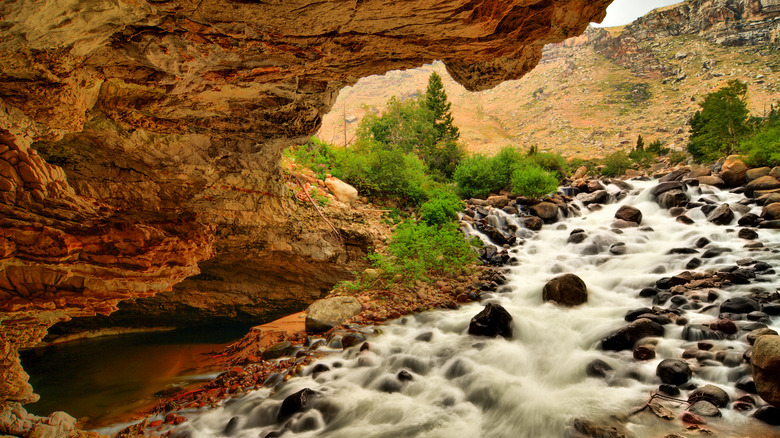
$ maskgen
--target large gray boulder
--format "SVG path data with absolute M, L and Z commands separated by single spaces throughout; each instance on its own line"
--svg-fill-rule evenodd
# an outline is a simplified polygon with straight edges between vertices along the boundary
M 765 335 L 757 338 L 754 344 L 752 357 L 750 361 L 753 377 L 758 393 L 766 402 L 780 408 L 780 336 L 772 335 Z
M 361 304 L 355 297 L 343 296 L 327 298 L 316 301 L 308 307 L 305 322 L 305 328 L 307 333 L 320 333 L 342 324 L 345 321 L 361 312 L 362 308 Z

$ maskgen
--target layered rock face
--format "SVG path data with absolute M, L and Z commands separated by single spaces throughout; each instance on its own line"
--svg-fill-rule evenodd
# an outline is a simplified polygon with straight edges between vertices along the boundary
M 346 213 L 337 219 L 344 240 L 334 237 L 326 226 L 315 226 L 291 199 L 278 164 L 284 148 L 313 134 L 341 88 L 363 77 L 443 59 L 453 77 L 473 91 L 522 76 L 539 62 L 542 46 L 581 33 L 589 22 L 602 19 L 609 0 L 517 0 L 317 1 L 249 2 L 241 1 L 22 0 L 0 4 L 0 222 L 0 299 L 3 355 L 1 400 L 29 401 L 34 399 L 14 351 L 34 345 L 55 321 L 113 311 L 119 300 L 149 296 L 164 291 L 172 303 L 188 294 L 194 298 L 186 306 L 220 313 L 241 312 L 244 306 L 261 308 L 264 299 L 308 301 L 348 273 L 373 239 Z M 215 293 L 234 296 L 232 303 L 219 312 Z

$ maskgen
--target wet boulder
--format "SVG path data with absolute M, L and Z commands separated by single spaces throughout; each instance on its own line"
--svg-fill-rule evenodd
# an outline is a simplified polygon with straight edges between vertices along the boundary
M 780 409 L 774 406 L 768 405 L 770 406 L 764 406 L 758 409 L 754 412 L 753 417 L 767 424 L 776 426 L 780 425 Z
M 780 219 L 780 202 L 776 202 L 765 206 L 762 210 L 761 217 L 766 220 L 776 220 Z
M 599 190 L 591 193 L 583 194 L 578 195 L 578 199 L 585 205 L 594 204 L 606 204 L 609 200 L 609 193 L 605 190 Z
M 754 343 L 752 356 L 750 360 L 751 368 L 753 377 L 758 394 L 768 403 L 776 407 L 780 407 L 780 336 L 772 335 L 765 335 L 757 338 Z
M 744 297 L 734 297 L 724 301 L 720 306 L 720 312 L 723 313 L 746 314 L 751 312 L 760 310 L 760 304 L 756 301 L 750 298 Z
M 642 214 L 640 210 L 632 206 L 625 205 L 621 206 L 615 214 L 615 218 L 619 220 L 636 223 L 637 225 L 641 224 L 642 220 Z
M 732 155 L 727 158 L 722 167 L 720 176 L 726 184 L 732 187 L 736 187 L 745 184 L 748 168 L 744 162 L 737 155 Z
M 721 187 L 725 185 L 725 182 L 720 177 L 714 176 L 703 176 L 696 178 L 700 185 L 709 185 L 717 187 Z
M 546 223 L 551 223 L 556 221 L 558 217 L 558 206 L 551 202 L 541 202 L 534 205 L 530 208 L 531 214 L 532 214 L 540 218 Z
M 543 220 L 536 216 L 532 216 L 528 217 L 522 218 L 522 222 L 525 228 L 532 230 L 537 231 L 541 229 L 543 225 Z
M 468 334 L 472 335 L 493 337 L 502 336 L 508 339 L 513 337 L 512 317 L 501 305 L 488 303 L 485 308 L 471 319 L 468 330 Z
M 657 196 L 656 200 L 657 204 L 663 208 L 670 209 L 670 208 L 683 206 L 687 204 L 689 200 L 688 196 L 683 190 L 679 189 L 672 190 L 666 191 Z M 677 217 L 684 217 L 682 215 Z
M 362 309 L 360 302 L 354 297 L 340 296 L 339 297 L 327 298 L 315 301 L 308 307 L 305 322 L 305 328 L 307 333 L 319 333 L 324 332 L 343 323 L 348 319 L 360 313 Z
M 734 219 L 734 214 L 728 204 L 722 204 L 713 210 L 707 215 L 707 220 L 712 223 L 718 225 L 727 225 L 731 223 Z
M 285 398 L 281 406 L 277 417 L 280 422 L 285 421 L 297 413 L 311 409 L 314 399 L 318 396 L 317 392 L 309 388 L 305 388 Z
M 706 400 L 719 408 L 723 408 L 727 406 L 730 400 L 730 398 L 726 392 L 726 391 L 719 387 L 711 384 L 707 384 L 695 389 L 689 395 L 688 402 L 692 404 L 702 400 Z
M 656 370 L 656 375 L 661 379 L 663 383 L 675 385 L 680 385 L 685 383 L 692 377 L 692 372 L 687 362 L 679 359 L 665 359 L 659 363 Z
M 662 325 L 644 318 L 641 318 L 611 333 L 601 340 L 601 348 L 604 350 L 616 351 L 627 350 L 632 350 L 637 342 L 643 338 L 648 337 L 659 337 L 664 335 L 664 329 Z
M 590 377 L 605 378 L 609 372 L 613 371 L 612 367 L 604 361 L 600 359 L 595 359 L 586 366 L 586 375 Z
M 662 194 L 669 191 L 674 190 L 685 190 L 685 184 L 681 182 L 677 181 L 673 181 L 671 182 L 664 182 L 660 183 L 651 189 L 651 194 L 653 197 L 657 197 Z
M 548 281 L 543 288 L 542 295 L 544 301 L 553 301 L 562 306 L 575 306 L 587 302 L 588 297 L 587 288 L 583 280 L 579 277 L 571 273 L 567 273 L 556 277 Z
M 767 175 L 767 176 L 760 177 L 752 181 L 745 186 L 745 195 L 752 198 L 757 191 L 765 191 L 772 190 L 780 188 L 780 182 L 775 178 L 771 176 Z
M 746 182 L 749 183 L 761 177 L 765 176 L 770 175 L 771 169 L 768 167 L 761 167 L 757 168 L 749 169 L 746 173 Z
M 715 417 L 720 417 L 721 413 L 717 406 L 710 402 L 706 400 L 702 400 L 694 403 L 688 408 L 688 412 L 689 412 L 698 416 Z

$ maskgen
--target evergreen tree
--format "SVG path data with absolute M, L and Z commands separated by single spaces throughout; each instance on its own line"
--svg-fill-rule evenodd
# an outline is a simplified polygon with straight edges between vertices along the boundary
M 638 151 L 643 151 L 644 149 L 644 141 L 641 135 L 642 134 L 639 134 L 637 140 L 635 150 Z
M 425 96 L 425 106 L 433 113 L 434 119 L 434 125 L 438 133 L 437 137 L 437 141 L 456 141 L 459 137 L 459 131 L 457 127 L 453 125 L 453 118 L 451 112 L 451 105 L 444 89 L 441 77 L 435 71 L 429 77 L 428 84 Z

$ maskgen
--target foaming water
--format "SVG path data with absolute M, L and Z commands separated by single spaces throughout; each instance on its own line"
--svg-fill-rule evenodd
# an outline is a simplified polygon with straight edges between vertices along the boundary
M 621 201 L 590 212 L 582 205 L 583 216 L 570 218 L 534 233 L 521 228 L 517 233 L 519 244 L 509 251 L 516 261 L 508 271 L 509 284 L 499 292 L 483 295 L 482 303 L 466 305 L 456 311 L 434 311 L 411 316 L 382 326 L 382 334 L 370 338 L 371 351 L 359 352 L 357 348 L 332 353 L 318 362 L 328 365 L 330 371 L 294 379 L 271 390 L 265 388 L 211 410 L 183 412 L 190 420 L 176 432 L 196 437 L 224 436 L 227 423 L 235 416 L 239 426 L 231 433 L 241 437 L 263 437 L 275 431 L 289 437 L 558 437 L 575 418 L 601 419 L 626 414 L 644 403 L 659 383 L 654 369 L 663 358 L 680 358 L 682 351 L 697 344 L 681 339 L 682 327 L 666 325 L 666 336 L 658 341 L 656 359 L 641 362 L 633 359 L 630 351 L 604 352 L 596 348 L 601 337 L 625 324 L 626 311 L 651 305 L 650 299 L 637 296 L 641 288 L 651 286 L 660 278 L 680 273 L 695 254 L 668 254 L 674 248 L 692 248 L 697 240 L 705 236 L 713 246 L 731 250 L 704 260 L 697 271 L 728 266 L 749 256 L 779 267 L 780 232 L 758 229 L 759 239 L 767 249 L 749 253 L 733 227 L 712 225 L 698 208 L 687 213 L 696 223 L 683 225 L 653 201 L 648 190 L 655 182 L 630 182 L 635 188 Z M 514 336 L 512 340 L 467 336 L 468 321 L 488 302 L 500 303 L 514 318 Z M 542 301 L 541 290 L 550 278 L 568 271 L 580 276 L 588 286 L 588 303 L 569 309 Z M 715 383 L 723 387 L 733 398 L 737 395 L 732 382 L 746 373 L 745 366 L 716 365 L 701 368 L 691 381 L 695 384 Z M 283 426 L 276 421 L 283 398 L 306 387 L 321 393 L 312 409 L 293 417 Z M 690 199 L 706 198 L 714 203 L 731 203 L 738 218 L 752 209 L 737 204 L 741 196 L 711 188 L 689 188 Z M 610 229 L 615 212 L 622 204 L 636 206 L 644 214 L 641 228 Z M 750 292 L 756 287 L 774 291 L 780 284 L 777 276 L 759 278 L 753 284 L 719 289 L 720 300 Z M 641 423 L 631 417 L 625 426 L 639 438 L 659 434 L 658 423 Z M 605 378 L 587 377 L 585 369 L 597 358 L 615 369 Z M 724 408 L 721 427 L 736 428 L 749 420 L 745 415 Z M 718 315 L 716 305 L 713 310 L 684 312 L 691 323 L 709 322 Z M 740 340 L 723 340 L 717 345 L 741 353 L 747 345 Z M 581 227 L 588 237 L 581 244 L 567 243 L 570 232 Z M 518 221 L 500 212 L 488 220 L 495 226 Z M 396 376 L 405 369 L 412 379 L 404 382 Z M 609 253 L 616 246 L 626 246 L 623 254 Z M 616 195 L 621 189 L 608 185 L 609 192 Z

